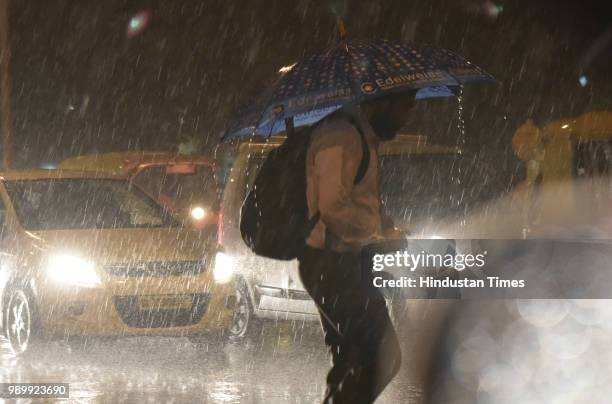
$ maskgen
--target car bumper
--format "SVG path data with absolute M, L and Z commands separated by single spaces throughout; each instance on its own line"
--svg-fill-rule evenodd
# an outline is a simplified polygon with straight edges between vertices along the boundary
M 216 284 L 207 273 L 200 276 L 138 279 L 125 279 L 113 282 L 103 288 L 47 288 L 39 300 L 39 309 L 41 325 L 46 334 L 59 337 L 74 336 L 100 336 L 104 337 L 127 336 L 186 336 L 213 333 L 227 328 L 231 322 L 235 303 L 235 283 Z
M 255 291 L 258 297 L 258 304 L 254 311 L 256 316 L 262 318 L 285 320 L 315 321 L 320 318 L 314 301 L 307 296 L 306 292 L 296 290 L 290 291 L 279 288 L 255 286 Z

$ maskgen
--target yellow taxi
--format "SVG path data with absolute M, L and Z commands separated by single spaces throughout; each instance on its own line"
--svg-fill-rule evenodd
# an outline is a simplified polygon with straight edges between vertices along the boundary
M 216 239 L 199 230 L 185 227 L 150 197 L 122 176 L 58 170 L 31 170 L 0 173 L 0 328 L 5 334 L 11 348 L 17 354 L 24 353 L 47 337 L 94 336 L 185 336 L 201 346 L 211 334 L 222 334 L 231 323 L 235 304 L 233 273 L 227 267 L 213 264 L 214 257 L 205 257 L 203 251 L 212 251 L 205 245 L 216 243 Z
M 138 186 L 165 208 L 173 213 L 178 217 L 198 228 L 206 228 L 216 230 L 218 215 L 218 194 L 215 176 L 215 167 L 212 161 L 204 156 L 198 155 L 183 155 L 166 151 L 126 151 L 97 154 L 81 155 L 63 160 L 59 165 L 59 169 L 68 170 L 103 172 L 125 175 Z

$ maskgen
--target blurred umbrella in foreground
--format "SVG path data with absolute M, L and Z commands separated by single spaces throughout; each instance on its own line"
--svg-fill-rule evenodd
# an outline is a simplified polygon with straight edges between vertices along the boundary
M 223 137 L 224 140 L 251 135 L 268 136 L 285 130 L 285 120 L 292 117 L 294 127 L 312 124 L 347 104 L 358 104 L 366 100 L 404 91 L 417 90 L 416 99 L 454 96 L 457 88 L 465 84 L 495 80 L 490 74 L 451 51 L 441 48 L 397 43 L 387 40 L 346 40 L 342 38 L 340 42 L 322 53 L 313 55 L 300 62 L 281 68 L 275 82 L 250 105 L 238 113 Z

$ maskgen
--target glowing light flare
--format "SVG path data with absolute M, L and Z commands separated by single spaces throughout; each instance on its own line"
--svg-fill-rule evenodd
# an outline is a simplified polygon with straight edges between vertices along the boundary
M 213 270 L 213 277 L 216 283 L 223 284 L 229 282 L 233 277 L 236 270 L 237 263 L 235 257 L 229 255 L 222 252 L 218 252 L 215 258 L 215 262 Z
M 490 18 L 494 19 L 498 17 L 501 12 L 503 12 L 503 6 L 501 5 L 495 4 L 494 2 L 490 1 L 485 1 L 483 8 L 484 13 Z
M 491 19 L 495 19 L 502 13 L 504 9 L 503 5 L 497 4 L 490 0 L 486 0 L 483 2 L 482 0 L 478 0 L 467 5 L 467 10 L 475 14 L 483 15 Z
M 98 285 L 102 282 L 94 269 L 93 263 L 75 256 L 68 254 L 60 253 L 62 254 L 54 254 L 50 256 L 47 263 L 46 272 L 50 279 L 59 284 L 80 286 L 85 287 L 93 287 Z
M 203 220 L 205 217 L 207 213 L 202 207 L 196 206 L 191 209 L 190 213 L 192 218 L 198 221 Z
M 281 67 L 279 70 L 279 73 L 284 74 L 285 74 L 291 71 L 297 64 L 297 62 L 290 65 Z
M 147 10 L 144 10 L 137 13 L 129 20 L 128 25 L 126 30 L 126 34 L 128 38 L 132 38 L 142 33 L 146 29 L 149 24 L 151 17 L 151 12 Z

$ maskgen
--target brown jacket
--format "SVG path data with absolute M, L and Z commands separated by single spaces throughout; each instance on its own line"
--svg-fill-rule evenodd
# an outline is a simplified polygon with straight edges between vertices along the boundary
M 365 176 L 358 184 L 353 185 L 363 154 L 359 131 L 342 116 L 329 118 L 317 126 L 311 135 L 312 137 L 306 162 L 308 212 L 311 217 L 318 211 L 321 218 L 306 241 L 308 245 L 315 248 L 323 248 L 327 246 L 338 252 L 357 251 L 367 242 L 380 237 L 381 231 L 380 199 L 378 184 L 378 139 L 368 122 L 357 114 L 357 119 L 365 135 L 370 148 L 370 161 Z

